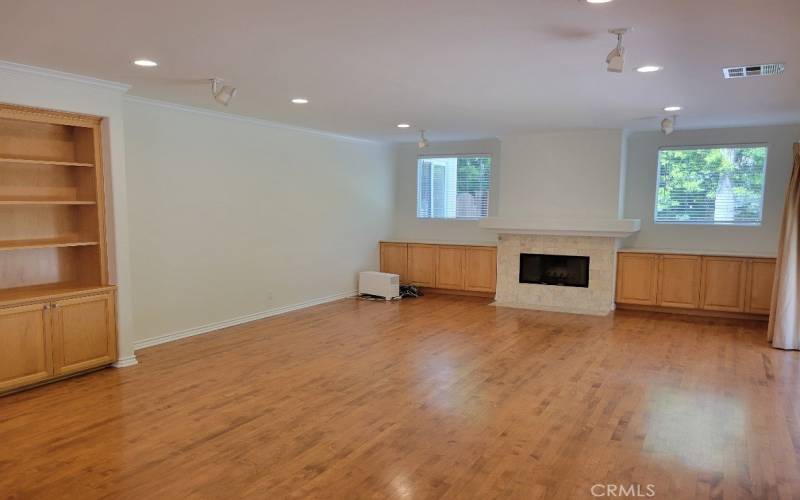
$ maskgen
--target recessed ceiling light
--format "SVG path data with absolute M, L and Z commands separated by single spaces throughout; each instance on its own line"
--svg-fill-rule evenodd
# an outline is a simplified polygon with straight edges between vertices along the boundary
M 399 128 L 409 128 L 410 126 L 410 124 L 406 123 L 401 123 L 396 126 Z
M 664 111 L 669 112 L 676 112 L 681 110 L 683 108 L 680 106 L 669 106 L 664 108 Z
M 587 3 L 596 4 L 602 4 L 611 2 L 613 0 L 586 0 Z
M 309 100 L 305 98 L 294 98 L 290 101 L 293 103 L 298 104 L 305 104 L 309 103 Z
M 159 64 L 158 63 L 152 60 L 146 59 L 138 59 L 133 61 L 133 65 L 134 64 L 141 67 L 155 67 Z
M 644 65 L 646 66 L 641 66 L 636 69 L 637 72 L 644 73 L 649 73 L 661 71 L 663 68 L 662 66 L 652 65 Z

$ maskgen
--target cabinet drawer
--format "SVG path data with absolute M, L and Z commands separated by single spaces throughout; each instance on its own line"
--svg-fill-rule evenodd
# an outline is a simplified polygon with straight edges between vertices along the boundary
M 776 264 L 774 260 L 764 259 L 753 259 L 750 263 L 750 268 L 748 274 L 748 279 L 746 308 L 747 312 L 757 314 L 769 314 L 771 309 L 771 301 L 774 276 Z
M 54 365 L 56 374 L 63 375 L 109 364 L 116 361 L 115 307 L 113 294 L 100 294 L 57 301 L 51 310 L 53 314 Z
M 494 292 L 496 288 L 496 248 L 490 247 L 467 247 L 465 257 L 465 289 L 470 291 L 487 292 Z
M 465 247 L 461 246 L 439 246 L 437 254 L 437 263 L 436 284 L 437 288 L 460 290 L 465 290 L 465 285 L 464 276 L 466 253 Z
M 699 308 L 702 264 L 700 256 L 682 255 L 664 255 L 659 257 L 658 300 L 658 305 L 665 307 L 686 308 Z
M 623 303 L 645 305 L 655 305 L 657 301 L 657 256 L 652 254 L 628 253 L 619 253 L 618 258 L 616 293 L 616 302 Z
M 408 281 L 414 285 L 426 287 L 436 287 L 437 247 L 434 245 L 420 244 L 408 244 L 408 251 L 407 267 Z
M 747 260 L 742 258 L 714 257 L 703 257 L 702 295 L 701 308 L 709 310 L 732 312 L 743 312 L 745 304 L 746 266 Z
M 0 309 L 0 392 L 42 381 L 53 375 L 53 367 L 51 351 L 50 317 L 44 303 Z
M 408 245 L 404 243 L 380 243 L 380 268 L 381 272 L 395 274 L 399 275 L 401 283 L 407 282 L 407 273 Z

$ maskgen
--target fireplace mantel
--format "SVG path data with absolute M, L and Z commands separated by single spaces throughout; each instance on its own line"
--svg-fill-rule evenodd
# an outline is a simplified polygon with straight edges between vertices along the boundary
M 530 218 L 520 218 L 486 217 L 479 222 L 479 227 L 505 234 L 520 234 L 570 236 L 587 236 L 625 238 L 640 230 L 641 221 L 637 219 L 607 219 L 576 217 L 568 218 L 546 218 L 542 217 Z

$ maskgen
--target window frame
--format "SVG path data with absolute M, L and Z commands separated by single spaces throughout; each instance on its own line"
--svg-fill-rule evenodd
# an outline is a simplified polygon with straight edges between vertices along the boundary
M 769 142 L 754 142 L 752 143 L 732 143 L 678 146 L 663 146 L 658 148 L 656 158 L 657 167 L 656 172 L 656 183 L 654 192 L 653 219 L 653 224 L 658 225 L 672 225 L 695 226 L 749 228 L 759 227 L 763 225 L 764 221 L 764 212 L 765 194 L 769 156 Z M 765 152 L 763 172 L 763 179 L 761 188 L 760 209 L 760 218 L 758 222 L 752 223 L 738 223 L 734 222 L 728 223 L 700 222 L 670 221 L 661 221 L 657 220 L 657 215 L 659 187 L 659 181 L 661 174 L 661 166 L 660 157 L 662 151 L 679 150 L 715 149 L 736 148 L 753 148 L 756 147 L 761 147 L 765 148 Z
M 477 153 L 471 154 L 461 153 L 459 154 L 418 154 L 415 166 L 416 171 L 415 196 L 415 202 L 414 211 L 416 220 L 443 221 L 478 221 L 490 216 L 492 197 L 492 189 L 494 182 L 495 169 L 494 168 L 494 158 L 492 154 L 488 153 Z M 483 217 L 455 217 L 451 218 L 445 217 L 419 217 L 418 213 L 419 203 L 419 163 L 421 159 L 436 158 L 489 158 L 491 169 L 489 177 L 489 188 L 487 196 L 487 214 Z

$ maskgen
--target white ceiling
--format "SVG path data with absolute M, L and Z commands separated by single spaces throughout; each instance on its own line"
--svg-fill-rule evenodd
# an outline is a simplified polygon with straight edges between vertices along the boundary
M 432 140 L 480 138 L 533 130 L 581 127 L 656 128 L 664 105 L 682 104 L 680 126 L 692 128 L 800 122 L 800 0 L 615 0 L 610 4 L 590 5 L 574 0 L 293 0 L 0 0 L 0 59 L 133 84 L 131 94 L 376 140 L 415 141 L 417 128 L 426 128 Z M 726 81 L 721 76 L 722 66 L 787 62 L 786 72 L 779 77 Z M 602 62 L 616 42 L 606 29 L 631 26 L 636 30 L 626 38 L 627 66 L 624 74 L 607 73 Z M 204 80 L 215 76 L 231 81 L 241 92 L 227 109 L 213 102 Z M 130 60 L 141 57 L 153 58 L 161 64 L 153 70 L 131 66 Z M 662 73 L 642 75 L 632 69 L 646 63 L 666 66 Z M 292 105 L 289 99 L 300 96 L 312 99 L 306 106 Z M 409 121 L 414 128 L 402 132 L 394 126 Z

